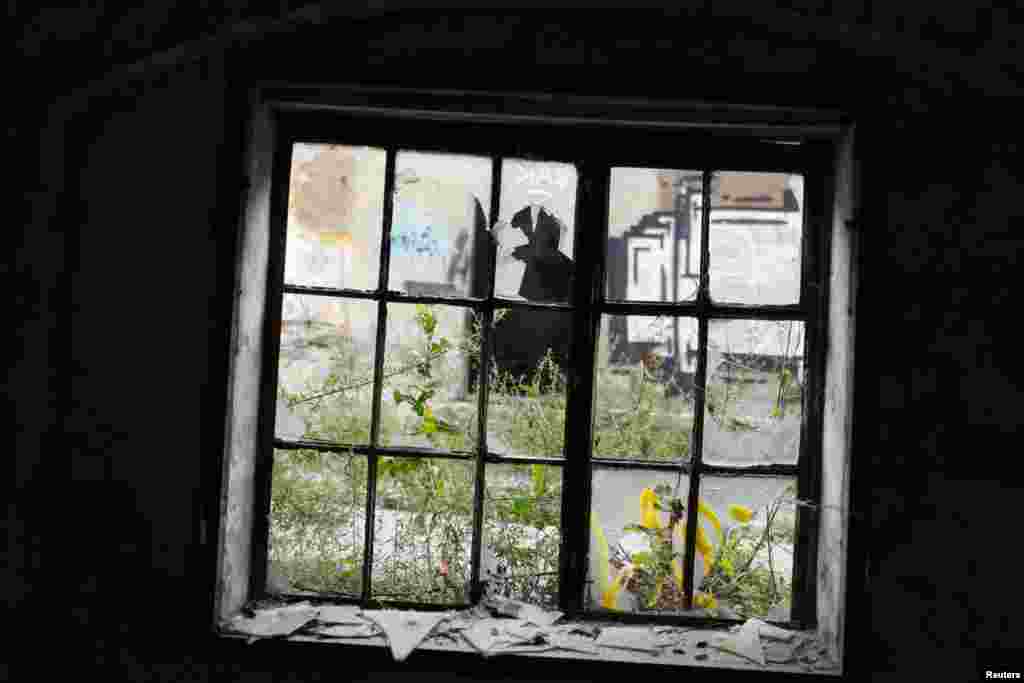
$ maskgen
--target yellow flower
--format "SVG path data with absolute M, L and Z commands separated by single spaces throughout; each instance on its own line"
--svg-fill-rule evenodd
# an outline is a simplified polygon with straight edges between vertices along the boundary
M 729 506 L 728 510 L 731 517 L 738 522 L 743 523 L 747 523 L 753 518 L 754 514 L 752 510 L 744 506 L 734 504 Z
M 708 518 L 716 532 L 718 539 L 720 543 L 724 541 L 724 536 L 719 518 L 713 510 L 701 500 L 698 500 L 698 509 L 701 514 Z
M 598 519 L 596 511 L 591 512 L 591 531 L 592 535 L 591 548 L 591 570 L 601 595 L 610 588 L 609 551 L 608 543 Z
M 696 547 L 704 559 L 704 572 L 705 576 L 709 574 L 712 568 L 714 551 L 705 534 L 702 526 L 698 525 L 697 530 Z
M 659 518 L 658 512 L 655 506 L 658 499 L 654 491 L 649 488 L 645 488 L 641 493 L 640 499 L 641 517 L 640 526 L 649 529 L 658 529 L 662 528 L 662 524 Z
M 707 576 L 710 572 L 711 554 L 711 548 L 702 529 L 698 524 L 697 547 L 698 554 L 695 558 L 694 570 L 696 576 Z M 685 523 L 681 521 L 674 526 L 675 542 L 678 548 L 682 548 L 684 543 Z M 683 574 L 681 560 L 673 559 L 671 565 L 680 590 L 683 588 Z
M 621 588 L 622 576 L 617 576 L 610 586 L 603 592 L 601 600 L 601 606 L 606 609 L 612 610 L 616 609 L 618 594 Z
M 632 576 L 633 570 L 632 565 L 626 565 L 620 573 L 615 578 L 611 585 L 603 592 L 601 600 L 601 606 L 606 609 L 613 610 L 617 610 L 617 603 L 619 594 L 626 581 Z
M 717 599 L 711 594 L 698 592 L 694 599 L 694 607 L 713 609 L 717 607 L 718 605 Z
M 661 577 L 656 580 L 654 593 L 653 593 L 647 606 L 650 607 L 655 607 L 659 598 L 662 594 L 662 590 L 664 586 L 665 578 Z

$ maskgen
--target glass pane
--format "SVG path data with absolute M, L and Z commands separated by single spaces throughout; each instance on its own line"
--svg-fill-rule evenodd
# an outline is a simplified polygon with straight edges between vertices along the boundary
M 693 379 L 696 368 L 697 342 L 697 320 L 693 318 L 606 315 L 602 317 L 598 348 L 594 413 L 594 457 L 652 461 L 676 461 L 688 459 L 693 419 Z
M 715 302 L 767 305 L 798 304 L 800 290 L 803 177 L 798 175 L 763 173 L 715 173 L 712 182 L 710 237 L 710 295 Z
M 609 220 L 606 281 L 609 299 L 623 301 L 691 301 L 696 297 L 700 260 L 700 217 L 691 210 L 691 196 L 699 196 L 701 172 L 694 171 L 641 168 L 612 168 L 609 204 Z
M 804 324 L 800 321 L 711 320 L 709 328 L 708 353 L 708 377 L 703 438 L 703 461 L 708 464 L 741 467 L 775 464 L 796 464 L 799 457 L 800 433 L 804 374 L 803 369 Z
M 285 282 L 300 285 L 361 289 L 376 289 L 378 280 L 383 207 L 386 152 L 380 149 L 336 145 L 297 143 L 293 147 L 289 194 L 285 264 Z
M 292 451 L 276 450 L 274 456 L 270 515 L 268 591 L 273 592 L 327 591 L 345 593 L 358 597 L 361 593 L 367 486 L 367 462 L 364 457 L 320 453 L 308 450 Z
M 472 309 L 457 306 L 413 304 L 388 304 L 388 312 L 383 390 L 381 396 L 381 426 L 380 441 L 381 445 L 425 447 L 447 450 L 475 450 L 477 406 L 476 387 L 469 384 L 469 369 L 472 358 L 479 358 L 479 341 L 474 333 L 476 323 Z
M 686 502 L 689 489 L 689 478 L 681 472 L 669 472 L 595 468 L 593 474 L 589 579 L 587 603 L 595 609 L 635 612 L 658 610 L 681 610 L 682 560 Z
M 379 461 L 372 593 L 377 599 L 431 603 L 462 604 L 469 600 L 466 588 L 469 582 L 474 480 L 474 464 L 470 461 L 382 457 Z
M 767 477 L 721 477 L 703 476 L 701 480 L 701 500 L 706 506 L 701 516 L 707 527 L 704 539 L 698 538 L 698 554 L 702 546 L 712 561 L 702 589 L 713 597 L 718 606 L 731 610 L 743 618 L 768 616 L 779 621 L 788 620 L 791 607 L 794 548 L 796 537 L 795 479 Z
M 277 411 L 275 434 L 284 439 L 312 438 L 344 443 L 368 444 L 371 414 L 373 369 L 377 320 L 377 303 L 368 301 L 285 293 L 283 297 Z
M 522 298 L 533 301 L 568 302 L 573 270 L 573 247 L 577 176 L 576 168 L 569 164 L 520 160 L 504 160 L 502 168 L 500 219 L 493 232 L 497 242 L 495 296 L 510 298 Z
M 571 314 L 562 312 L 515 309 L 502 309 L 497 312 L 494 339 L 494 354 L 488 398 L 488 449 L 502 454 L 539 457 L 563 457 L 566 401 L 566 381 L 571 338 Z
M 487 465 L 484 528 L 481 564 L 481 580 L 488 582 L 488 593 L 550 607 L 557 607 L 561 512 L 562 467 L 547 465 Z
M 391 234 L 389 289 L 415 295 L 452 296 L 483 296 L 486 283 L 486 258 L 482 250 L 490 208 L 492 162 L 489 158 L 403 151 L 396 156 L 395 198 Z

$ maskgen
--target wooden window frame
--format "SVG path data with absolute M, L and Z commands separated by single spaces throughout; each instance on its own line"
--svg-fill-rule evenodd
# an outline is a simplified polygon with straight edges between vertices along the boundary
M 830 265 L 836 194 L 836 149 L 846 127 L 835 113 L 768 109 L 728 110 L 687 106 L 676 112 L 635 103 L 584 100 L 554 103 L 543 97 L 373 90 L 364 88 L 315 89 L 273 87 L 254 91 L 246 203 L 239 243 L 238 286 L 233 337 L 218 573 L 217 614 L 221 619 L 247 601 L 265 596 L 271 472 L 274 448 L 305 448 L 352 453 L 369 458 L 367 520 L 374 515 L 376 460 L 371 454 L 476 459 L 472 555 L 472 600 L 478 598 L 485 464 L 526 462 L 563 466 L 559 607 L 570 617 L 637 622 L 725 622 L 730 620 L 590 611 L 585 601 L 592 465 L 690 473 L 684 571 L 689 595 L 695 551 L 697 494 L 701 475 L 797 476 L 799 498 L 821 504 L 823 436 L 830 308 Z M 706 349 L 709 318 L 800 320 L 805 321 L 807 384 L 802 420 L 799 465 L 744 468 L 710 467 L 701 460 L 702 392 L 695 392 L 695 428 L 690 461 L 685 464 L 590 459 L 594 372 L 582 372 L 579 358 L 590 358 L 593 370 L 601 314 L 695 316 L 699 321 L 699 349 Z M 561 459 L 516 458 L 483 451 L 486 430 L 478 430 L 483 456 L 372 446 L 378 438 L 386 303 L 464 304 L 483 314 L 485 372 L 492 315 L 497 307 L 565 310 L 573 315 L 572 365 L 568 384 L 565 454 L 581 454 Z M 485 299 L 411 296 L 388 290 L 388 255 L 395 154 L 398 149 L 484 155 L 492 158 L 491 225 L 497 218 L 502 158 L 533 158 L 574 163 L 579 173 L 574 230 L 576 275 L 571 303 L 550 305 L 494 298 L 493 254 Z M 715 170 L 799 173 L 806 179 L 800 303 L 790 306 L 714 305 L 707 292 L 710 211 L 702 211 L 700 287 L 693 303 L 632 303 L 604 300 L 610 168 L 623 166 L 701 169 L 704 197 L 710 196 L 710 173 Z M 379 301 L 371 446 L 276 439 L 274 429 L 278 344 L 275 321 L 284 292 Z M 325 142 L 387 149 L 384 219 L 378 289 L 371 292 L 285 285 L 283 278 L 290 154 L 294 142 Z M 818 625 L 817 593 L 819 516 L 815 508 L 799 507 L 791 627 L 811 628 Z M 695 386 L 702 386 L 707 373 L 705 353 L 699 353 Z M 363 603 L 370 598 L 372 566 L 364 561 Z M 486 382 L 480 385 L 478 412 L 485 419 L 487 406 Z M 602 225 L 599 241 L 583 234 L 584 226 Z M 372 557 L 373 525 L 367 523 L 366 556 Z M 437 610 L 438 605 L 389 604 Z

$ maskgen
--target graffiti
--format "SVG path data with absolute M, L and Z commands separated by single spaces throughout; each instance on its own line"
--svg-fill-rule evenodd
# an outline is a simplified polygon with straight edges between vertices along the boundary
M 431 226 L 426 226 L 421 231 L 409 230 L 403 230 L 391 235 L 391 245 L 392 253 L 426 256 L 440 256 L 444 254 L 441 243 L 432 236 Z
M 538 186 L 549 185 L 554 186 L 563 191 L 567 190 L 572 182 L 572 174 L 567 167 L 560 165 L 532 163 L 516 163 L 513 168 L 517 184 L 526 184 L 532 186 Z
M 447 239 L 439 240 L 435 235 L 439 233 L 446 237 L 446 231 L 443 225 L 436 225 L 436 218 L 429 209 L 411 202 L 402 202 L 397 205 L 390 239 L 392 254 L 416 256 L 443 256 L 447 251 Z

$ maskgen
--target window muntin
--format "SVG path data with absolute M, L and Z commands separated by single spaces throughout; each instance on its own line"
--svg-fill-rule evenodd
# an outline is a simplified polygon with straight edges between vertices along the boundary
M 660 375 L 667 390 L 690 386 L 691 405 L 679 404 L 673 424 L 690 420 L 692 440 L 677 439 L 675 485 L 669 485 L 658 450 L 642 447 L 657 440 L 657 420 L 646 420 L 649 428 L 640 440 L 643 451 L 655 451 L 642 470 L 630 470 L 621 460 L 629 457 L 630 446 L 609 458 L 620 460 L 616 470 L 594 474 L 594 495 L 614 488 L 608 478 L 637 476 L 648 485 L 623 485 L 626 522 L 621 528 L 601 518 L 611 516 L 620 521 L 624 511 L 592 508 L 590 548 L 590 604 L 604 610 L 682 614 L 694 606 L 712 608 L 729 599 L 729 615 L 790 619 L 792 577 L 768 564 L 769 600 L 742 594 L 741 585 L 759 568 L 761 545 L 737 542 L 758 523 L 759 515 L 774 521 L 784 500 L 794 511 L 801 428 L 801 387 L 807 311 L 780 318 L 764 305 L 797 307 L 800 303 L 802 215 L 803 176 L 797 174 L 700 172 L 664 169 L 612 168 L 609 216 L 628 214 L 614 202 L 628 203 L 635 197 L 617 190 L 646 175 L 678 189 L 632 226 L 609 226 L 609 254 L 613 231 L 624 241 L 627 283 L 641 285 L 612 296 L 613 282 L 605 282 L 610 297 L 628 301 L 615 311 L 643 310 L 639 301 L 674 301 L 694 316 L 626 316 L 626 325 L 612 318 L 609 325 L 625 331 L 624 347 L 637 356 L 635 383 Z M 733 478 L 729 515 L 704 499 L 711 490 L 708 466 Z M 628 421 L 639 422 L 654 409 L 638 399 Z M 760 540 L 771 548 L 779 537 L 769 529 Z M 691 278 L 694 242 L 700 257 L 696 276 Z M 785 537 L 787 552 L 796 551 L 796 534 Z M 642 255 L 654 275 L 640 276 Z M 752 318 L 722 304 L 739 304 Z M 770 504 L 760 494 L 767 490 L 775 491 Z M 755 473 L 744 470 L 753 466 L 769 470 Z M 642 286 L 660 279 L 660 288 Z M 790 485 L 772 487 L 774 479 Z M 598 400 L 597 419 L 604 417 Z M 711 197 L 709 212 L 703 197 Z M 744 566 L 736 575 L 735 562 Z
M 511 302 L 488 298 L 487 294 L 493 286 L 494 295 L 498 297 L 496 272 L 485 272 L 485 278 L 480 278 L 477 271 L 476 282 L 486 282 L 483 288 L 477 287 L 455 292 L 453 297 L 451 291 L 441 290 L 422 289 L 414 291 L 404 291 L 390 282 L 387 289 L 381 288 L 374 292 L 364 292 L 356 298 L 351 291 L 348 297 L 341 296 L 342 288 L 335 291 L 320 290 L 316 292 L 318 297 L 341 298 L 351 303 L 357 298 L 363 303 L 374 301 L 378 311 L 378 321 L 387 320 L 390 325 L 389 317 L 391 309 L 397 306 L 413 306 L 417 303 L 430 302 L 436 309 L 439 305 L 457 302 L 444 301 L 445 298 L 454 298 L 467 309 L 465 319 L 475 316 L 478 321 L 482 321 L 484 331 L 481 347 L 485 349 L 492 348 L 500 330 L 500 324 L 495 327 L 492 335 L 490 323 L 493 313 L 498 306 L 523 311 L 536 307 L 536 302 L 530 306 L 517 306 Z M 451 450 L 440 448 L 428 440 L 428 445 L 436 446 L 427 452 L 408 453 L 393 449 L 423 447 L 424 441 L 386 444 L 386 438 L 389 433 L 385 426 L 385 406 L 388 405 L 385 379 L 387 362 L 385 362 L 376 369 L 376 380 L 378 401 L 373 404 L 377 413 L 371 422 L 376 424 L 377 434 L 376 443 L 364 444 L 362 448 L 348 448 L 345 457 L 365 458 L 370 465 L 369 470 L 380 470 L 380 464 L 386 461 L 375 458 L 392 458 L 401 454 L 415 457 L 446 458 L 462 459 L 466 455 L 459 449 Z M 471 555 L 475 554 L 476 548 L 480 546 L 483 538 L 486 534 L 482 526 L 487 515 L 483 508 L 489 509 L 494 506 L 488 506 L 487 490 L 491 489 L 492 472 L 497 472 L 499 468 L 509 469 L 518 461 L 515 456 L 530 456 L 535 454 L 528 452 L 518 452 L 508 448 L 504 453 L 498 448 L 493 447 L 488 438 L 488 449 L 485 458 L 478 460 L 479 465 L 472 483 L 474 490 L 473 502 L 474 510 L 471 532 Z M 639 318 L 645 313 L 647 319 L 657 320 L 667 313 L 660 304 L 649 306 L 616 305 L 612 303 L 602 303 L 607 300 L 595 296 L 589 300 L 577 302 L 575 306 L 570 306 L 560 315 L 573 317 L 573 329 L 587 328 L 587 320 L 594 318 L 599 313 L 605 317 L 620 316 L 628 312 Z M 502 203 L 504 189 L 507 182 L 501 169 L 512 162 L 523 163 L 514 153 L 507 156 L 492 156 L 491 191 L 493 203 L 489 208 L 489 221 L 493 226 L 497 214 L 504 216 L 505 209 Z M 709 320 L 716 307 L 707 295 L 708 286 L 705 284 L 703 293 L 695 293 L 690 297 L 693 301 L 686 301 L 688 294 L 681 298 L 682 306 L 670 309 L 672 319 L 683 319 L 682 313 L 690 313 L 695 319 Z M 805 320 L 813 316 L 813 309 L 805 301 L 800 305 L 795 305 L 787 308 L 781 307 L 773 307 L 760 309 L 744 307 L 743 312 L 749 313 L 757 319 L 772 319 L 781 312 L 788 317 Z M 599 187 L 609 187 L 609 177 L 614 181 L 614 171 L 608 163 L 602 171 L 602 164 L 595 164 L 589 160 L 583 164 L 576 164 L 576 177 L 584 176 Z M 571 581 L 570 590 L 582 592 L 585 582 L 581 580 L 578 563 L 569 562 L 563 557 L 560 563 L 560 578 L 568 577 Z M 550 461 L 546 468 L 562 469 L 558 464 L 563 454 L 554 452 L 559 449 L 548 447 L 535 455 Z M 321 451 L 345 452 L 346 442 L 335 442 L 332 438 L 328 444 L 317 438 L 316 447 Z M 590 261 L 585 261 L 582 265 L 584 277 L 593 272 L 601 272 L 602 264 L 592 258 L 598 255 L 591 250 Z M 588 203 L 589 215 L 602 215 L 609 207 L 598 207 L 594 194 L 582 193 Z M 572 431 L 574 424 L 573 419 L 581 415 L 591 416 L 591 410 L 567 409 L 565 421 L 570 427 L 566 430 L 567 434 Z M 412 149 L 406 150 L 390 146 L 387 153 L 390 157 L 390 163 L 397 166 L 395 157 L 401 158 L 403 151 L 411 156 L 421 154 L 419 150 Z M 276 444 L 281 448 L 296 449 L 305 444 L 302 440 L 294 440 L 282 439 L 280 433 Z M 367 501 L 371 509 L 375 509 L 376 503 L 380 498 L 382 491 L 380 477 L 372 494 L 368 495 Z M 580 351 L 593 353 L 593 344 L 588 348 L 584 334 L 583 342 L 571 341 L 566 344 L 578 353 Z M 482 403 L 482 411 L 478 411 L 478 416 L 490 407 L 495 405 L 494 398 L 489 391 L 477 392 L 474 396 L 484 393 L 486 398 Z M 473 444 L 474 440 L 478 448 L 483 439 L 475 431 L 473 437 L 465 441 L 470 452 L 476 450 Z M 707 189 L 713 176 L 708 169 L 700 173 L 702 189 Z M 393 186 L 399 181 L 398 174 L 389 168 L 389 176 L 384 184 Z M 697 333 L 697 343 L 690 346 L 691 357 L 695 349 L 698 357 L 703 356 L 700 352 L 700 334 Z M 737 315 L 736 307 L 723 306 L 719 312 L 727 314 L 731 317 Z M 384 241 L 385 248 L 382 252 L 381 264 L 387 265 L 389 253 L 387 241 Z M 573 219 L 575 231 L 574 238 L 579 239 L 579 234 L 587 234 L 574 223 L 578 222 L 574 215 Z M 675 467 L 671 471 L 677 475 L 696 464 L 692 462 L 682 468 Z M 701 218 L 702 229 L 693 231 L 706 236 L 709 226 Z M 575 519 L 581 516 L 567 509 L 563 514 L 563 518 Z M 363 599 L 369 598 L 370 593 L 370 585 L 362 585 Z M 704 262 L 702 266 L 706 283 L 708 269 L 707 256 L 703 254 Z M 586 397 L 574 396 L 569 392 L 568 401 L 586 401 Z M 579 490 L 568 496 L 562 496 L 562 499 L 579 500 Z M 483 361 L 484 356 L 479 356 L 475 361 L 481 369 L 488 364 Z M 301 286 L 286 283 L 284 289 L 304 290 Z M 696 250 L 700 253 L 701 235 L 695 236 Z M 698 396 L 702 393 L 698 390 L 692 393 L 692 402 L 699 402 Z M 376 560 L 376 553 L 365 550 L 367 559 Z M 369 578 L 370 572 L 366 565 L 372 564 L 368 561 L 364 566 L 364 576 Z M 469 572 L 471 580 L 479 570 L 479 565 Z M 686 496 L 687 505 L 696 500 L 696 496 Z M 571 600 L 564 595 L 559 597 L 563 605 Z M 784 474 L 796 474 L 795 470 L 778 470 Z M 614 470 L 621 470 L 624 463 L 615 463 Z M 366 534 L 372 545 L 373 533 L 372 529 Z M 387 348 L 378 336 L 377 347 Z M 574 452 L 577 459 L 582 458 L 581 451 L 577 449 Z M 480 258 L 476 260 L 477 265 L 470 269 L 479 271 Z M 691 532 L 690 547 L 694 544 L 695 533 Z M 488 484 L 482 485 L 481 473 L 485 476 Z M 690 478 L 687 473 L 683 475 L 689 487 Z M 495 191 L 498 184 L 496 179 L 500 179 L 501 190 Z M 574 486 L 571 482 L 563 481 L 563 486 Z M 563 544 L 563 548 L 572 546 L 571 541 Z M 578 188 L 573 199 L 582 194 Z M 377 472 L 370 472 L 371 479 L 377 476 Z M 694 258 L 691 254 L 686 260 L 687 264 Z M 388 339 L 390 332 L 383 334 L 383 339 Z M 673 341 L 680 339 L 681 335 L 675 334 Z M 554 174 L 548 173 L 547 178 L 558 177 Z M 699 208 L 693 214 L 700 218 Z M 576 529 L 575 533 L 586 532 L 582 529 Z M 392 231 L 390 246 L 394 246 Z M 448 563 L 448 572 L 452 571 L 451 563 Z M 534 177 L 544 177 L 544 174 L 535 174 Z M 473 382 L 467 382 L 469 388 L 473 387 Z M 482 301 L 474 301 L 477 296 L 481 297 Z M 691 548 L 689 552 L 691 557 L 695 554 Z M 810 269 L 804 268 L 805 277 Z M 676 354 L 674 358 L 681 358 L 682 354 Z M 395 272 L 392 265 L 389 275 Z M 468 298 L 462 297 L 465 292 L 469 294 Z M 416 300 L 404 303 L 411 297 Z M 453 144 L 451 148 L 456 149 L 458 144 Z M 569 582 L 563 581 L 561 585 L 565 586 Z M 462 594 L 468 597 L 469 590 Z M 402 462 L 413 462 L 410 458 Z M 696 434 L 691 434 L 692 442 Z M 649 310 L 656 306 L 658 310 Z M 368 324 L 365 329 L 372 329 Z M 694 433 L 698 428 L 692 427 Z M 431 599 L 422 602 L 433 602 Z M 392 212 L 392 220 L 396 214 Z M 389 227 L 385 223 L 384 230 Z M 800 282 L 805 283 L 806 277 Z M 579 269 L 582 264 L 576 264 Z M 705 330 L 705 345 L 707 332 Z M 407 595 L 400 597 L 415 597 Z M 697 382 L 698 387 L 703 385 Z M 392 446 L 391 450 L 385 447 Z M 385 278 L 381 278 L 382 284 Z M 387 309 L 381 312 L 381 308 Z M 596 362 L 600 365 L 600 359 Z M 574 377 L 570 377 L 570 383 Z M 500 244 L 500 239 L 496 241 Z M 472 422 L 471 418 L 467 421 Z M 374 557 L 370 558 L 371 553 Z

